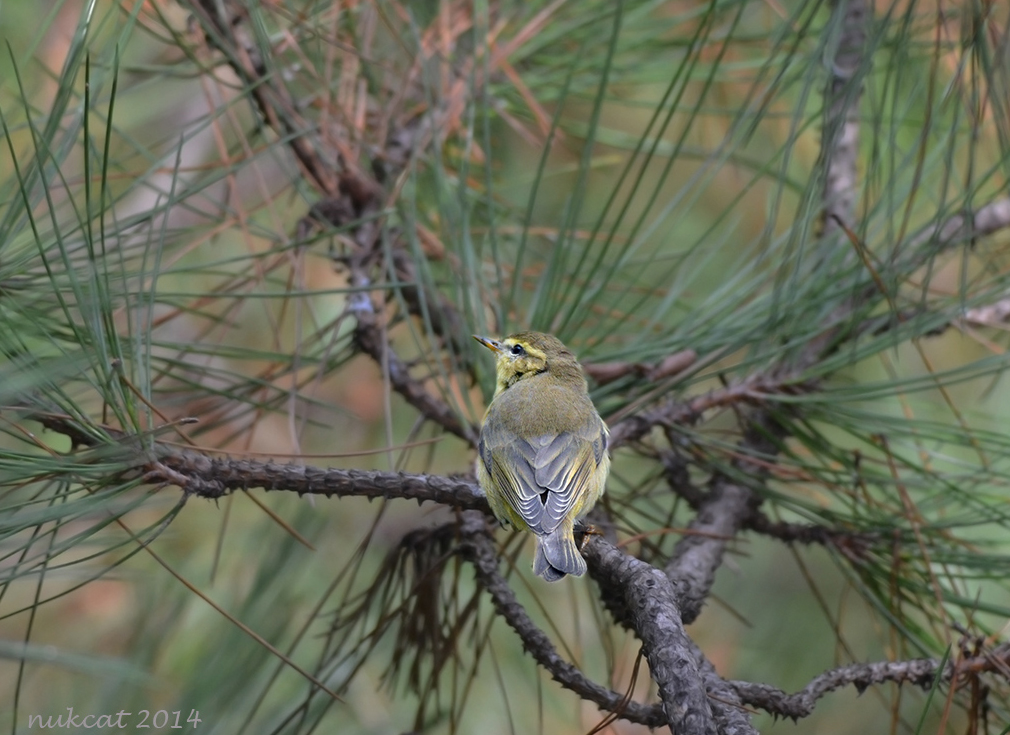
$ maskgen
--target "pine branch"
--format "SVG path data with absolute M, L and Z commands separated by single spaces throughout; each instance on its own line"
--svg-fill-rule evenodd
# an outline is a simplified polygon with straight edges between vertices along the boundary
M 683 622 L 688 625 L 697 618 L 708 597 L 727 546 L 745 525 L 757 500 L 754 491 L 719 475 L 713 480 L 710 492 L 689 525 L 689 533 L 683 534 L 664 570 L 674 587 Z
M 918 247 L 935 237 L 939 247 L 944 249 L 990 235 L 1010 227 L 1010 198 L 1000 198 L 987 203 L 973 212 L 967 212 L 953 216 L 933 228 L 925 230 L 912 240 L 913 247 Z
M 523 646 L 552 677 L 566 688 L 595 703 L 604 711 L 615 714 L 623 719 L 653 727 L 671 724 L 660 707 L 639 704 L 588 679 L 577 667 L 562 659 L 546 634 L 535 625 L 519 602 L 507 580 L 499 572 L 497 551 L 487 531 L 487 520 L 483 516 L 466 514 L 461 530 L 463 555 L 474 565 L 478 582 L 490 595 L 497 611 L 521 639 Z
M 600 586 L 604 597 L 619 596 L 627 617 L 626 622 L 640 638 L 651 673 L 658 686 L 667 722 L 673 733 L 712 734 L 719 732 L 693 652 L 693 645 L 684 629 L 674 586 L 662 571 L 621 551 L 595 535 L 584 545 L 583 552 L 589 564 L 590 574 Z
M 791 695 L 768 685 L 735 681 L 729 682 L 745 703 L 763 709 L 771 714 L 796 720 L 810 715 L 819 699 L 833 691 L 852 684 L 860 694 L 872 685 L 888 682 L 913 685 L 928 689 L 941 671 L 941 661 L 928 658 L 902 661 L 855 664 L 830 670 L 816 677 L 800 691 Z M 1003 644 L 989 651 L 947 662 L 942 671 L 941 680 L 948 683 L 960 680 L 961 685 L 983 673 L 996 673 L 1005 678 L 1010 670 L 1010 644 Z

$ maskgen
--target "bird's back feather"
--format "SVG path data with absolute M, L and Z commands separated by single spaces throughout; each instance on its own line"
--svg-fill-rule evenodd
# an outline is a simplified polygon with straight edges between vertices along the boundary
M 610 462 L 607 452 L 607 427 L 591 402 L 582 370 L 569 351 L 554 336 L 523 332 L 500 343 L 481 338 L 481 342 L 498 352 L 498 389 L 484 417 L 478 449 L 477 475 L 493 511 L 499 519 L 538 536 L 533 571 L 548 581 L 556 581 L 569 574 L 578 576 L 585 573 L 586 565 L 573 538 L 574 523 L 591 509 L 603 493 Z M 503 351 L 517 342 L 528 349 Z

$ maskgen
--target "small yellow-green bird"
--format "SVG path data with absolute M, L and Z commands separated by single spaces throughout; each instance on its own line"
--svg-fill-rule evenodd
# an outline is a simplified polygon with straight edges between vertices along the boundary
M 558 581 L 568 574 L 581 576 L 587 568 L 573 537 L 574 523 L 590 511 L 604 492 L 610 461 L 607 450 L 609 432 L 590 399 L 583 371 L 575 357 L 556 336 L 535 332 L 521 332 L 500 340 L 474 336 L 479 342 L 497 354 L 497 387 L 481 428 L 477 466 L 478 479 L 498 520 L 537 535 L 537 549 L 532 571 L 547 581 Z

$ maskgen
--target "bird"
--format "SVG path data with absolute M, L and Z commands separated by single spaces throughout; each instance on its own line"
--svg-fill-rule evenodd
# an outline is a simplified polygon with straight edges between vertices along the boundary
M 587 568 L 574 539 L 574 524 L 591 510 L 604 492 L 610 464 L 607 427 L 590 398 L 583 370 L 573 353 L 555 336 L 526 330 L 500 340 L 474 335 L 476 340 L 496 354 L 496 390 L 482 422 L 478 446 L 477 477 L 492 510 L 500 522 L 534 534 L 537 540 L 533 569 L 535 574 L 550 582 L 584 574 Z

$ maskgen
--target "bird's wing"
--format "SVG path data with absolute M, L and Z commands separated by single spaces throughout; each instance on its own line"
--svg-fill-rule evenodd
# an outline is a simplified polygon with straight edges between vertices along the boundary
M 538 437 L 535 443 L 539 443 L 535 466 L 535 478 L 538 486 L 546 492 L 541 528 L 544 533 L 549 533 L 557 529 L 563 519 L 571 515 L 580 501 L 585 499 L 607 449 L 607 433 L 604 423 L 594 416 L 595 421 L 589 422 L 578 431 L 564 432 L 555 436 Z
M 502 431 L 486 431 L 482 434 L 479 452 L 487 470 L 509 504 L 529 527 L 537 533 L 546 534 L 555 530 L 564 518 L 570 514 L 579 498 L 584 496 L 606 451 L 607 441 L 605 425 L 596 417 L 581 430 L 543 435 L 526 440 Z
M 485 426 L 480 438 L 479 454 L 495 487 L 501 491 L 507 503 L 532 530 L 539 532 L 544 509 L 540 496 L 545 491 L 537 485 L 534 465 L 535 451 L 529 443 L 511 434 Z

